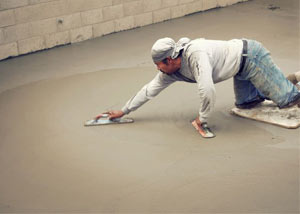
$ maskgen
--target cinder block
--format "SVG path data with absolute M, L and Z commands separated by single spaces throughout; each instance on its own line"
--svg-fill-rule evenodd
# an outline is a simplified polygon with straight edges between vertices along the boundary
M 102 9 L 96 9 L 94 10 L 90 10 L 85 12 L 81 12 L 81 17 L 83 26 L 84 25 L 88 25 L 98 23 L 104 20 L 103 19 Z
M 31 37 L 30 23 L 23 23 L 25 24 L 20 24 L 8 27 L 6 27 L 3 29 L 4 35 L 4 43 L 10 43 L 15 42 L 19 40 L 26 39 Z
M 179 4 L 185 4 L 190 3 L 195 1 L 193 0 L 179 0 Z
M 232 5 L 232 4 L 236 3 L 236 0 L 227 0 L 228 5 Z
M 227 0 L 227 5 L 232 5 L 240 2 L 249 1 L 247 0 Z
M 135 23 L 136 27 L 139 27 L 151 24 L 153 23 L 153 16 L 152 12 L 147 12 L 149 13 L 145 13 L 143 14 L 137 15 L 133 18 L 135 18 Z
M 29 4 L 32 4 L 30 5 L 35 4 L 44 3 L 53 1 L 57 1 L 55 0 L 29 0 Z
M 203 0 L 203 9 L 204 11 L 207 10 L 214 8 L 216 8 L 218 3 L 217 4 L 217 0 Z
M 103 17 L 105 21 L 117 19 L 122 18 L 124 16 L 123 9 L 123 5 L 121 4 L 122 5 L 117 5 L 108 7 L 104 7 L 103 10 Z
M 186 5 L 181 5 L 179 6 L 178 6 L 171 8 L 171 18 L 176 18 L 184 16 L 187 14 L 187 9 Z
M 82 26 L 81 17 L 80 13 L 75 13 L 77 14 L 73 14 L 65 16 L 59 17 L 56 19 L 57 27 L 58 31 L 65 31 L 70 29 L 77 28 Z
M 0 10 L 4 10 L 20 7 L 25 6 L 29 4 L 28 1 L 29 0 L 1 0 L 0 3 Z
M 168 7 L 172 7 L 178 5 L 179 4 L 179 0 L 162 0 L 162 8 Z
M 187 14 L 190 14 L 198 12 L 203 10 L 203 4 L 202 0 L 200 1 L 199 1 L 187 4 L 186 6 L 187 10 Z
M 167 20 L 171 18 L 171 15 L 170 8 L 166 8 L 164 9 L 158 10 L 153 12 L 153 23 L 161 22 Z
M 229 0 L 218 0 L 217 4 L 218 2 L 218 5 L 216 6 L 220 7 L 224 7 L 228 5 Z
M 113 0 L 112 4 L 115 5 L 123 3 L 123 0 Z
M 129 16 L 127 17 L 123 17 L 125 18 L 118 19 L 114 21 L 115 23 L 115 31 L 117 32 L 125 30 L 131 29 L 135 27 L 134 17 L 133 16 Z
M 67 0 L 68 8 L 68 13 L 80 12 L 94 9 L 98 9 L 104 7 L 113 5 L 112 4 L 112 0 Z
M 109 21 L 107 22 L 106 22 L 98 24 L 93 25 L 93 31 L 94 37 L 98 37 L 109 34 L 115 32 L 115 26 L 114 21 Z
M 123 4 L 124 10 L 124 16 L 130 16 L 143 13 L 143 2 L 141 1 L 133 1 L 131 2 L 125 3 Z
M 18 50 L 17 43 L 15 42 L 13 43 L 11 43 L 3 45 L 0 46 L 0 60 L 7 58 L 11 56 L 17 56 L 18 54 Z
M 0 28 L 0 44 L 3 44 L 4 42 L 4 32 L 2 28 Z
M 24 54 L 34 52 L 36 51 L 45 49 L 45 42 L 43 37 L 41 36 L 37 37 L 33 37 L 28 39 L 18 41 L 19 50 L 19 54 Z
M 232 3 L 232 4 L 236 4 L 236 3 L 245 1 L 247 0 L 233 0 Z
M 31 36 L 36 36 L 48 34 L 53 33 L 57 31 L 57 27 L 56 20 L 55 18 L 49 18 L 51 19 L 46 19 L 38 21 L 32 22 L 31 25 Z
M 33 5 L 19 8 L 15 9 L 16 24 L 17 23 L 23 23 L 40 20 L 55 17 L 64 14 L 65 10 L 64 6 L 63 1 L 54 1 L 52 2 L 51 2 L 40 4 Z
M 90 39 L 93 37 L 93 31 L 92 26 L 85 26 L 85 27 L 74 29 L 70 31 L 71 39 L 71 43 L 75 43 Z
M 3 27 L 13 25 L 15 24 L 15 20 L 13 10 L 9 10 L 5 11 L 0 11 L 0 27 Z
M 143 0 L 144 13 L 145 12 L 149 12 L 157 10 L 161 8 L 162 6 L 162 1 L 160 0 L 150 0 L 152 1 L 147 0 Z
M 70 43 L 70 38 L 69 31 L 63 31 L 65 32 L 61 32 L 50 34 L 49 34 L 45 36 L 46 48 L 51 48 L 60 45 L 62 45 Z

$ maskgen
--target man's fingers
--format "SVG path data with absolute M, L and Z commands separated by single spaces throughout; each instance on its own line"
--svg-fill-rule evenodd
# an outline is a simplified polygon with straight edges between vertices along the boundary
M 112 111 L 108 111 L 101 114 L 107 114 L 111 115 L 112 113 Z
M 109 111 L 105 112 L 101 115 L 106 114 L 108 114 L 108 118 L 111 119 L 112 119 L 116 118 L 116 116 L 114 112 L 112 111 Z
M 118 118 L 123 116 L 123 112 L 121 111 L 107 111 L 103 113 L 97 116 L 96 115 L 96 119 L 100 119 L 102 117 L 108 117 L 109 119 L 113 119 Z
M 99 118 L 106 116 L 104 115 L 109 115 L 110 117 L 111 113 L 112 112 L 104 112 L 100 114 L 95 117 L 95 119 L 101 119 Z
M 111 119 L 115 118 L 115 115 L 110 113 L 108 118 Z
M 103 114 L 100 114 L 96 116 L 95 119 L 97 119 L 101 118 Z

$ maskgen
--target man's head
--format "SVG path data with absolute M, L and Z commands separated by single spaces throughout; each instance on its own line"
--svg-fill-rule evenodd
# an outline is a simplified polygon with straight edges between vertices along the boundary
M 177 43 L 172 39 L 167 37 L 158 40 L 155 42 L 151 50 L 151 52 L 152 58 L 157 67 L 157 69 L 167 74 L 171 74 L 175 72 L 180 69 L 181 65 L 181 60 L 180 53 L 184 46 L 186 44 L 190 41 L 188 38 L 184 38 L 180 39 Z
M 161 61 L 155 63 L 157 67 L 157 69 L 166 74 L 171 74 L 175 72 L 180 69 L 181 65 L 181 57 L 176 57 L 178 58 L 172 59 L 169 55 L 168 57 Z

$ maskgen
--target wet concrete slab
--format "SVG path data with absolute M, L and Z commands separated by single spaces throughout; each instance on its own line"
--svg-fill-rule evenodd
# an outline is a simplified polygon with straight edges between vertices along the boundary
M 110 109 L 119 109 L 133 94 L 154 77 L 157 72 L 152 64 L 149 52 L 153 42 L 159 37 L 168 36 L 177 39 L 182 36 L 227 39 L 245 37 L 259 40 L 270 49 L 276 62 L 288 75 L 299 68 L 299 33 L 297 1 L 253 1 L 222 9 L 218 9 L 142 28 L 111 35 L 74 45 L 62 47 L 0 62 L 0 117 L 0 212 L 35 213 L 244 213 L 299 213 L 299 130 L 289 130 L 232 116 L 230 112 L 234 102 L 232 79 L 216 85 L 217 99 L 215 111 L 209 122 L 217 137 L 206 141 L 194 130 L 190 122 L 198 113 L 198 98 L 195 85 L 186 83 L 175 83 L 137 111 L 129 115 L 135 119 L 135 123 L 115 126 L 93 127 L 84 127 L 83 122 L 101 112 Z M 272 10 L 267 7 L 281 7 Z

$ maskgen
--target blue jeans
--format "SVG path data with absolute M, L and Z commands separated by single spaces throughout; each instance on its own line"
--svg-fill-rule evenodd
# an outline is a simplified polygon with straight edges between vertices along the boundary
M 286 78 L 279 68 L 275 64 L 272 59 L 268 50 L 262 46 L 262 44 L 256 41 L 252 40 L 247 40 L 248 44 L 248 55 L 246 59 L 244 69 L 234 76 L 234 89 L 236 100 L 236 104 L 242 104 L 254 101 L 263 98 L 268 98 L 275 102 L 279 107 L 283 107 L 295 99 L 296 95 L 300 93 L 296 87 L 288 80 Z

